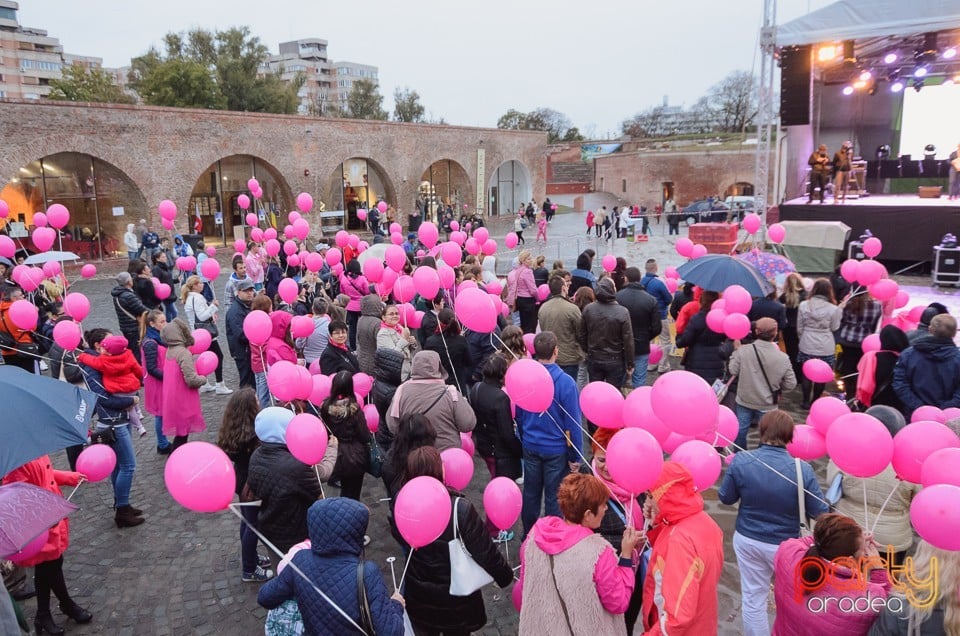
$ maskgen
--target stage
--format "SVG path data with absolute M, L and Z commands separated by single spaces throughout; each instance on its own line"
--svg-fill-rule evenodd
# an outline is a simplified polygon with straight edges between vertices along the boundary
M 829 198 L 822 204 L 815 200 L 812 204 L 807 204 L 807 196 L 790 200 L 779 205 L 779 220 L 800 221 L 840 221 L 851 227 L 850 240 L 855 240 L 867 229 L 883 241 L 882 261 L 931 262 L 933 253 L 932 247 L 939 244 L 943 235 L 949 232 L 960 236 L 960 201 L 949 201 L 945 195 L 938 199 L 921 198 L 916 195 L 872 195 L 856 199 L 849 199 L 844 203 L 836 204 Z

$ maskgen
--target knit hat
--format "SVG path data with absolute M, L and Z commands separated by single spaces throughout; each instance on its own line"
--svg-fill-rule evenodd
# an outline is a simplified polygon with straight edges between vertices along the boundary
M 111 335 L 104 338 L 101 342 L 101 346 L 111 355 L 120 355 L 129 345 L 127 338 L 121 335 Z
M 261 442 L 286 444 L 285 438 L 286 430 L 289 423 L 293 418 L 294 414 L 291 410 L 279 407 L 275 407 L 271 406 L 263 409 L 258 413 L 255 419 L 255 431 Z

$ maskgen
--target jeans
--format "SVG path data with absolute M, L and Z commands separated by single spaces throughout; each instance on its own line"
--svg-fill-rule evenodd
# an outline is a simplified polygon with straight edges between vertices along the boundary
M 242 505 L 240 509 L 243 520 L 240 525 L 241 551 L 242 574 L 250 574 L 254 573 L 258 565 L 258 556 L 257 552 L 258 538 L 251 528 L 256 527 L 259 507 L 251 505 Z
M 757 421 L 767 412 L 777 407 L 772 407 L 766 411 L 751 409 L 736 403 L 735 413 L 739 424 L 738 434 L 735 440 L 735 451 L 746 450 L 747 446 L 747 438 L 749 430 L 752 424 Z
M 566 454 L 549 455 L 523 448 L 523 459 L 524 479 L 521 517 L 525 537 L 540 516 L 542 501 L 545 515 L 562 516 L 557 500 L 557 492 L 561 481 L 570 472 Z
M 361 313 L 360 311 L 347 311 L 347 318 L 346 322 L 348 326 L 349 347 L 351 351 L 356 351 L 357 326 Z
M 129 423 L 112 427 L 116 438 L 115 442 L 110 445 L 117 457 L 117 463 L 111 475 L 111 482 L 114 489 L 115 507 L 128 506 L 133 477 L 136 467 L 136 458 L 131 436 Z M 103 430 L 110 427 L 97 425 L 96 430 Z
M 234 357 L 235 366 L 236 366 L 239 378 L 238 384 L 241 388 L 244 387 L 256 388 L 256 383 L 254 375 L 251 368 L 249 351 L 245 356 L 238 357 Z
M 578 374 L 580 366 L 579 364 L 560 366 L 561 370 L 572 378 L 576 381 L 578 377 Z
M 164 300 L 162 303 L 165 316 L 168 322 L 173 321 L 178 316 L 174 300 L 173 301 Z
M 634 370 L 632 376 L 632 387 L 637 388 L 646 385 L 647 373 L 647 365 L 649 354 L 635 356 L 635 361 Z
M 272 403 L 266 376 L 266 372 L 257 372 L 255 375 L 256 391 L 259 403 L 261 408 L 268 408 Z
M 663 356 L 658 364 L 658 370 L 661 374 L 671 369 L 670 365 L 669 358 L 673 351 L 673 345 L 670 330 L 670 318 L 661 318 L 661 332 L 659 336 L 659 343 L 663 352 Z
M 128 260 L 137 260 L 138 256 L 137 257 L 138 252 L 136 251 L 128 251 Z
M 170 442 L 164 434 L 162 428 L 162 416 L 154 416 L 155 424 L 155 431 L 157 439 L 157 449 L 165 449 L 170 446 Z
M 626 376 L 626 370 L 621 359 L 619 357 L 612 360 L 608 359 L 604 360 L 588 360 L 588 373 L 590 382 L 599 381 L 604 381 L 619 389 L 623 386 Z
M 752 539 L 735 532 L 733 538 L 733 545 L 740 574 L 742 607 L 743 631 L 744 636 L 768 636 L 770 632 L 767 608 L 771 578 L 773 574 L 773 560 L 779 545 L 775 543 L 769 544 Z

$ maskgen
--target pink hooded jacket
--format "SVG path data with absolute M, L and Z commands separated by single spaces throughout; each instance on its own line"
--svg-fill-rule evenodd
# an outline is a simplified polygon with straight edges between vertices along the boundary
M 286 341 L 286 336 L 293 317 L 288 313 L 283 311 L 275 311 L 270 314 L 270 319 L 273 326 L 271 336 L 264 346 L 265 352 L 266 363 L 268 367 L 281 360 L 285 360 L 296 364 L 297 358 L 295 350 Z

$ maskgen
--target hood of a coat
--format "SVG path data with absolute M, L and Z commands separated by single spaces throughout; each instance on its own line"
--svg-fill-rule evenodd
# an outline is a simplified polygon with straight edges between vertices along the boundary
M 129 223 L 131 224 L 127 224 L 127 232 L 132 233 L 133 233 L 135 226 L 133 223 Z
M 182 319 L 176 319 L 165 325 L 161 332 L 161 336 L 164 342 L 170 347 L 183 346 L 188 347 L 193 345 L 194 341 L 188 326 Z
M 383 303 L 381 299 L 375 294 L 368 294 L 361 299 L 361 315 L 380 318 L 382 313 Z
M 255 419 L 255 431 L 258 438 L 261 442 L 270 443 L 285 444 L 286 429 L 290 421 L 294 418 L 294 414 L 291 410 L 280 407 L 275 407 L 271 406 L 261 410 L 257 415 Z
M 920 338 L 913 346 L 914 349 L 925 357 L 941 363 L 956 355 L 957 348 L 955 344 L 951 339 L 945 338 L 938 338 L 930 335 Z
M 583 539 L 593 534 L 592 530 L 581 525 L 569 523 L 559 517 L 547 516 L 538 520 L 534 527 L 534 538 L 537 546 L 547 554 L 556 555 L 570 548 Z
M 326 499 L 322 499 L 312 504 L 307 512 L 308 531 L 311 542 L 311 551 L 318 556 L 342 554 L 361 555 L 364 535 L 366 533 L 369 519 L 369 512 L 366 506 L 358 501 L 343 497 L 334 497 Z
M 342 398 L 333 401 L 327 406 L 327 411 L 331 417 L 343 420 L 356 414 L 360 408 L 358 404 L 349 398 Z
M 292 319 L 292 315 L 284 311 L 275 311 L 270 313 L 270 318 L 272 325 L 271 337 L 284 340 Z
M 604 278 L 597 283 L 596 292 L 597 302 L 610 304 L 616 301 L 616 288 L 614 282 L 608 278 Z
M 668 525 L 674 525 L 684 519 L 700 512 L 704 509 L 703 499 L 696 489 L 692 476 L 686 468 L 679 463 L 668 461 L 663 464 L 662 472 L 650 491 L 659 509 L 655 524 L 664 523 Z
M 439 379 L 446 380 L 448 376 L 446 370 L 442 367 L 439 354 L 433 351 L 419 351 L 414 356 L 412 361 L 411 374 L 410 379 Z

